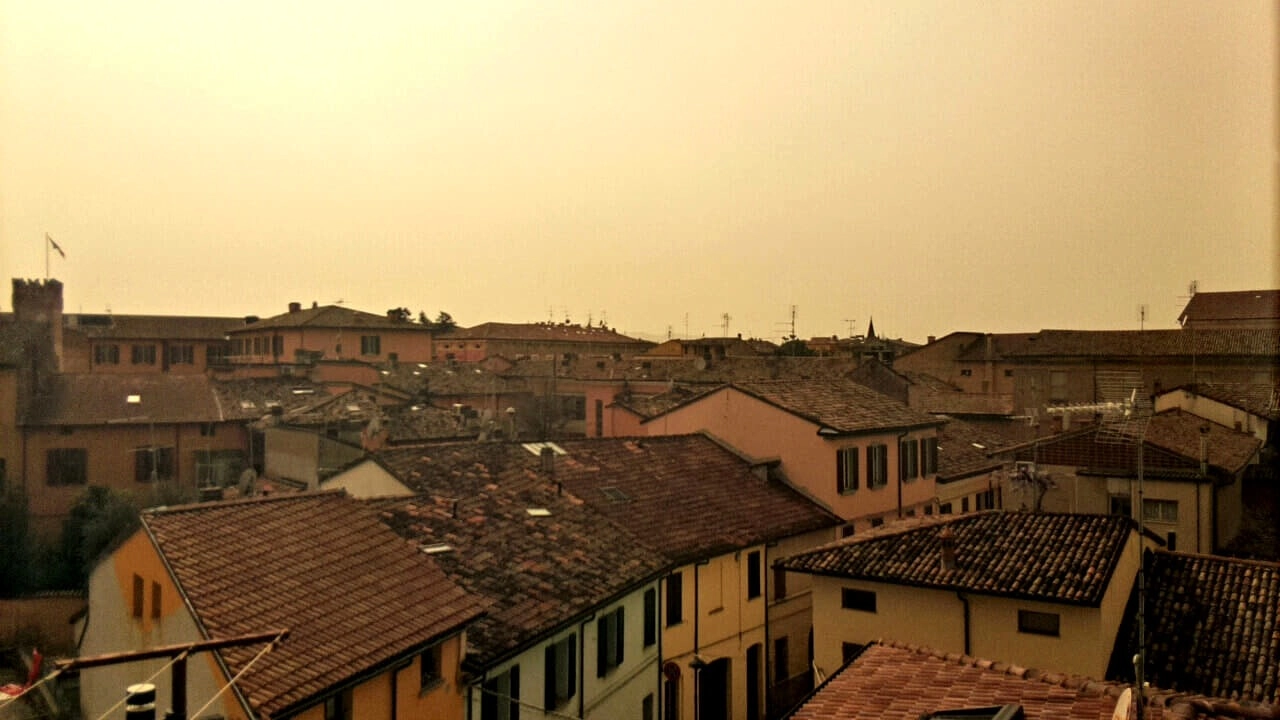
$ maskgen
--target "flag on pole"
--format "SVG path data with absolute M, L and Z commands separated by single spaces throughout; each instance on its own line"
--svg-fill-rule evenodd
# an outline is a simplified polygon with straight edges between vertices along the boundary
M 47 231 L 45 234 L 46 239 L 50 245 L 53 250 L 57 251 L 60 256 L 64 259 L 66 258 L 65 252 L 63 250 L 52 238 Z

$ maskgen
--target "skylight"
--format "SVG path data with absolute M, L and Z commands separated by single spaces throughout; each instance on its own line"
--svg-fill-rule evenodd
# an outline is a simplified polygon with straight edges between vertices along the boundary
M 527 508 L 526 511 L 529 516 L 534 517 L 548 517 L 552 514 L 547 508 Z
M 431 555 L 451 552 L 454 548 L 450 545 L 443 543 L 439 543 L 435 544 L 429 544 L 421 546 L 420 550 L 425 554 Z
M 555 454 L 564 455 L 568 453 L 553 442 L 539 442 L 537 443 L 525 443 L 521 446 L 535 456 L 540 456 L 542 452 L 543 448 L 550 448 Z
M 239 404 L 242 410 L 250 410 L 256 408 L 256 404 L 250 400 L 240 400 Z

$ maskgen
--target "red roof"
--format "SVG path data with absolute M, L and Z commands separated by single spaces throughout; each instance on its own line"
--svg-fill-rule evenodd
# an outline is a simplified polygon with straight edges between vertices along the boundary
M 1180 324 L 1188 322 L 1204 322 L 1238 320 L 1280 320 L 1280 290 L 1249 290 L 1243 291 L 1197 293 L 1191 297 L 1178 319 Z
M 338 493 L 330 491 L 144 511 L 143 522 L 210 639 L 287 628 L 291 635 L 262 662 L 252 665 L 239 682 L 255 712 L 264 717 L 286 714 L 309 706 L 330 688 L 399 660 L 464 627 L 482 613 L 480 603 L 451 582 L 433 560 L 399 538 L 362 504 Z M 245 647 L 221 651 L 232 674 L 241 671 L 261 648 Z
M 926 648 L 874 643 L 832 677 L 789 717 L 793 720 L 914 720 L 945 710 L 998 706 L 1009 704 L 1020 705 L 1027 720 L 1110 720 L 1125 685 L 1037 670 L 955 654 L 945 654 Z M 1149 689 L 1145 720 L 1212 718 L 1273 718 L 1280 715 L 1280 708 L 1273 706 L 1246 706 L 1209 698 Z

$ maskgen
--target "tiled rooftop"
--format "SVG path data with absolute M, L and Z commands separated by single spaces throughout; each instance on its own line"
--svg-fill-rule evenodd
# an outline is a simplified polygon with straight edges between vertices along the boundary
M 951 418 L 938 430 L 938 463 L 937 476 L 939 482 L 951 481 L 990 471 L 1001 467 L 1004 462 L 991 456 L 1000 447 L 1009 443 L 1005 438 L 978 425 Z
M 638 348 L 649 347 L 652 343 L 623 335 L 612 329 L 574 324 L 540 323 L 511 323 L 487 322 L 468 328 L 455 328 L 437 335 L 437 339 L 442 342 L 448 342 L 454 340 L 491 340 L 556 341 L 562 342 L 571 341 L 586 343 L 596 342 L 619 343 L 635 343 Z
M 1171 330 L 1130 330 L 1108 331 L 1049 330 L 1009 339 L 1003 343 L 998 356 L 1010 358 L 1090 356 L 1103 357 L 1217 356 L 1240 356 L 1274 358 L 1280 355 L 1280 329 L 1245 329 L 1207 330 L 1175 329 Z M 978 342 L 972 352 L 980 352 L 982 343 Z
M 757 479 L 746 462 L 701 435 L 656 438 L 569 440 L 556 444 L 565 454 L 555 454 L 554 475 L 544 468 L 542 458 L 518 443 L 450 443 L 391 449 L 378 455 L 382 464 L 424 497 L 374 502 L 387 522 L 401 534 L 423 544 L 448 544 L 453 550 L 434 556 L 456 581 L 474 593 L 491 598 L 496 605 L 469 637 L 482 662 L 495 660 L 592 607 L 680 563 L 711 556 L 801 532 L 839 525 L 839 520 L 780 484 Z M 546 517 L 529 516 L 528 508 L 546 508 Z
M 1280 564 L 1183 553 L 1157 551 L 1146 556 L 1147 680 L 1160 687 L 1237 699 L 1280 704 Z M 1112 661 L 1110 676 L 1127 679 L 1133 675 L 1130 660 L 1137 652 L 1136 603 L 1137 591 L 1135 587 Z
M 1179 323 L 1234 320 L 1280 319 L 1280 290 L 1248 290 L 1227 292 L 1204 292 L 1193 294 L 1179 317 Z
M 216 638 L 288 628 L 291 635 L 263 661 L 250 668 L 240 682 L 257 714 L 271 717 L 363 672 L 410 653 L 472 621 L 482 609 L 478 602 L 449 580 L 433 560 L 405 542 L 379 522 L 376 514 L 341 493 L 330 492 L 205 504 L 144 512 L 143 521 L 210 637 Z M 261 648 L 256 646 L 221 651 L 232 673 L 239 672 Z
M 1125 685 L 1044 671 L 906 645 L 872 644 L 818 689 L 816 693 L 791 715 L 789 720 L 916 720 L 938 711 L 1020 704 L 1027 720 L 1110 720 Z M 1145 720 L 1219 720 L 1276 717 L 1278 708 L 1235 704 L 1216 699 L 1149 689 Z
M 705 436 L 699 434 L 645 438 L 559 441 L 568 454 L 557 458 L 556 474 L 566 490 L 635 535 L 671 561 L 682 563 L 802 533 L 840 525 L 843 521 L 779 482 L 758 478 L 745 461 Z M 619 491 L 626 500 L 615 500 Z
M 920 411 L 914 410 L 855 381 L 842 379 L 799 381 L 743 381 L 734 383 L 732 387 L 828 429 L 843 433 L 885 429 L 938 425 L 943 421 Z
M 945 516 L 926 522 L 895 524 L 784 560 L 781 565 L 789 570 L 813 574 L 1098 607 L 1133 528 L 1131 521 L 1121 516 L 1006 512 L 993 511 L 953 517 Z M 941 545 L 939 534 L 945 525 L 955 534 L 957 568 L 945 571 L 940 563 Z
M 424 497 L 373 502 L 386 524 L 418 545 L 447 545 L 453 550 L 432 555 L 455 581 L 472 593 L 493 600 L 489 613 L 468 635 L 469 644 L 481 665 L 495 661 L 588 610 L 659 574 L 666 563 L 637 538 L 566 493 L 561 494 L 540 470 L 541 459 L 516 443 L 478 443 L 472 442 L 417 446 L 383 451 L 380 462 Z M 527 512 L 529 508 L 545 508 L 550 515 L 536 518 Z
M 230 317 L 138 315 L 93 314 L 63 314 L 64 330 L 71 332 L 77 332 L 92 340 L 104 339 L 127 340 L 154 340 L 158 339 L 222 341 L 228 332 L 244 326 L 244 318 Z
M 1180 392 L 1184 390 L 1198 395 L 1273 421 L 1280 420 L 1280 385 L 1270 384 L 1225 383 L 1198 383 L 1174 390 L 1169 392 Z
M 1207 429 L 1205 448 L 1209 465 L 1231 473 L 1238 472 L 1252 459 L 1262 443 L 1253 436 L 1175 409 L 1153 415 L 1147 423 L 1144 440 L 1148 444 L 1198 461 L 1201 455 L 1201 442 L 1202 430 Z
M 385 315 L 373 314 L 336 305 L 324 305 L 281 314 L 263 319 L 247 325 L 242 324 L 237 328 L 230 330 L 232 334 L 243 332 L 254 332 L 275 328 L 340 328 L 355 331 L 366 329 L 390 329 L 428 332 L 428 327 L 409 321 L 392 320 Z

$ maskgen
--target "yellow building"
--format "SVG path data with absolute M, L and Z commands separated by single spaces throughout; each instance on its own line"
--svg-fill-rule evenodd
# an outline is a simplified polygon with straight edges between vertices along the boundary
M 993 657 L 1026 666 L 1102 678 L 1106 671 L 1143 550 L 1134 522 L 1119 516 L 987 512 L 893 525 L 782 561 L 784 570 L 813 575 L 815 662 L 819 672 L 830 675 L 868 643 L 881 640 L 909 643 L 972 656 Z
M 234 718 L 298 717 L 308 720 L 343 720 L 464 717 L 463 683 L 460 674 L 466 627 L 482 614 L 477 602 L 448 579 L 431 558 L 408 546 L 359 503 L 338 492 L 280 496 L 152 510 L 143 513 L 143 525 L 93 568 L 80 655 L 95 656 L 288 629 L 288 638 L 258 660 L 259 646 L 238 647 L 192 657 L 188 663 L 186 693 L 189 715 Z M 86 717 L 98 717 L 115 705 L 127 686 L 155 677 L 159 710 L 173 703 L 171 678 L 164 659 L 86 669 L 81 673 L 81 705 Z

